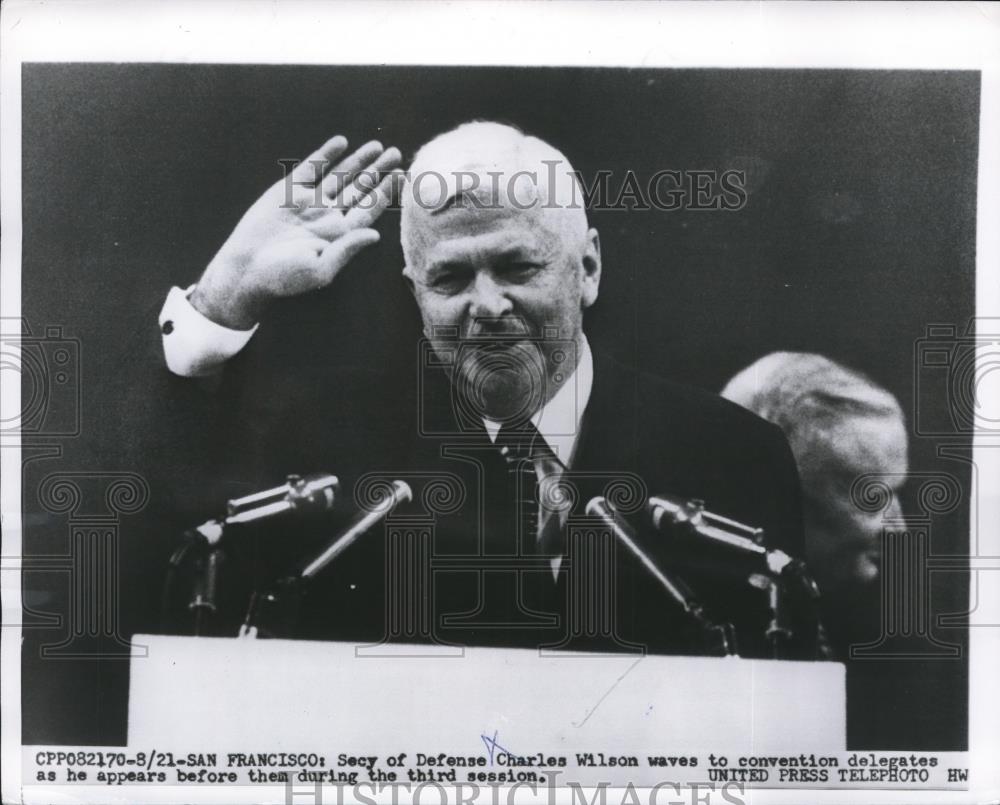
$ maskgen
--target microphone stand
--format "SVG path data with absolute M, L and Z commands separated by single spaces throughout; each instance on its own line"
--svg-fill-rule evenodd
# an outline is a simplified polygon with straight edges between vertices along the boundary
M 772 659 L 781 659 L 787 647 L 793 639 L 794 631 L 790 623 L 785 602 L 785 596 L 782 587 L 773 577 L 760 573 L 753 573 L 747 579 L 750 585 L 764 592 L 767 598 L 767 603 L 769 618 L 764 631 L 765 638 Z
M 751 573 L 747 580 L 754 587 L 766 593 L 769 618 L 764 634 L 772 659 L 796 659 L 795 640 L 798 632 L 789 603 L 793 593 L 808 607 L 808 622 L 812 631 L 812 635 L 802 636 L 805 644 L 812 643 L 811 655 L 815 658 L 820 656 L 820 640 L 819 615 L 817 606 L 820 595 L 818 587 L 801 561 L 791 560 L 778 574 Z
M 772 607 L 781 623 L 792 620 L 786 613 L 789 598 L 794 594 L 795 599 L 802 602 L 807 611 L 807 624 L 812 633 L 804 638 L 812 647 L 811 654 L 814 659 L 823 658 L 821 618 L 819 607 L 821 595 L 820 589 L 806 567 L 805 563 L 800 560 L 793 560 L 783 567 L 776 580 L 772 582 L 777 591 L 776 595 L 777 601 Z M 795 635 L 795 628 L 788 627 L 787 643 L 791 643 Z M 776 652 L 783 643 L 779 640 L 772 645 Z
M 207 554 L 201 559 L 200 577 L 195 587 L 195 592 L 189 605 L 189 610 L 194 611 L 194 636 L 201 636 L 206 626 L 217 613 L 216 596 L 220 567 L 224 562 L 225 556 L 222 550 L 216 546 L 208 549 Z
M 169 591 L 177 570 L 194 547 L 202 550 L 193 565 L 195 572 L 190 599 L 186 609 L 193 614 L 193 626 L 194 636 L 202 636 L 211 620 L 217 613 L 217 596 L 220 571 L 226 557 L 220 545 L 225 525 L 217 520 L 210 520 L 185 533 L 185 542 L 172 556 L 169 564 L 167 581 L 165 583 L 162 618 L 166 621 L 169 604 Z

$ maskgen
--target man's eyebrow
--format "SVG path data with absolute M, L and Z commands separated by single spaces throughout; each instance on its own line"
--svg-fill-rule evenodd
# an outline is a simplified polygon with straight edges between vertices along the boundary
M 499 257 L 506 260 L 517 259 L 522 260 L 541 261 L 542 258 L 537 247 L 522 244 L 519 244 L 508 247 L 499 253 Z
M 427 266 L 426 271 L 427 275 L 433 275 L 443 273 L 448 271 L 461 270 L 469 268 L 469 264 L 458 260 L 453 260 L 449 259 L 438 262 L 433 262 Z
M 514 244 L 499 251 L 494 256 L 500 260 L 510 260 L 514 258 L 525 260 L 530 259 L 541 259 L 536 257 L 535 250 L 532 246 L 521 244 Z M 469 262 L 463 259 L 445 258 L 438 261 L 430 261 L 426 268 L 427 274 L 439 273 L 450 270 L 465 270 L 471 267 Z

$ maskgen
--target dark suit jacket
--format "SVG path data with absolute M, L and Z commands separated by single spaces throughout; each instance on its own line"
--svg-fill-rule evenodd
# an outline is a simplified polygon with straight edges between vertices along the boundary
M 651 493 L 703 498 L 711 511 L 766 529 L 768 544 L 801 556 L 801 518 L 797 472 L 785 439 L 775 427 L 719 397 L 631 369 L 597 353 L 591 398 L 584 414 L 574 462 L 564 479 L 575 493 L 567 530 L 567 554 L 555 581 L 547 559 L 534 557 L 519 534 L 516 500 L 523 493 L 479 424 L 457 420 L 451 386 L 438 369 L 424 374 L 411 394 L 398 393 L 392 415 L 383 408 L 374 427 L 361 410 L 348 422 L 319 422 L 296 413 L 301 436 L 281 427 L 289 468 L 309 472 L 321 459 L 341 477 L 346 498 L 363 503 L 372 484 L 401 477 L 414 488 L 414 504 L 396 510 L 387 527 L 362 539 L 306 590 L 281 596 L 286 604 L 261 613 L 261 623 L 274 634 L 311 638 L 556 648 L 596 651 L 714 652 L 716 647 L 631 555 L 583 512 L 589 498 L 603 494 L 623 506 L 646 546 L 656 552 L 658 538 L 645 527 L 641 505 Z M 767 614 L 762 594 L 731 574 L 668 566 L 689 584 L 715 620 L 734 623 L 743 655 L 766 656 L 763 634 Z M 244 583 L 234 587 L 240 615 L 251 584 L 261 585 L 294 565 L 293 558 L 319 549 L 343 522 L 326 519 L 314 526 L 273 524 L 255 536 L 255 548 L 236 560 L 233 571 Z M 263 448 L 274 461 L 280 451 Z

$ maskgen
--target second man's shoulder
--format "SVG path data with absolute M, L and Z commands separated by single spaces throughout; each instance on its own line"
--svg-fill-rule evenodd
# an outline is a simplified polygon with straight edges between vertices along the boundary
M 742 407 L 710 391 L 627 365 L 604 353 L 596 353 L 595 358 L 595 379 L 594 396 L 597 407 L 616 408 L 620 414 L 641 423 L 641 429 L 650 434 L 664 431 L 681 432 L 689 436 L 711 442 L 726 441 L 782 444 L 786 441 L 780 428 Z

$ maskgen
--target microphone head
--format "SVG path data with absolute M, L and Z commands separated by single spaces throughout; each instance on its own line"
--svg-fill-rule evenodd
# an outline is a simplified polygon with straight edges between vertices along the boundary
M 585 511 L 586 514 L 592 516 L 605 516 L 607 513 L 607 506 L 606 499 L 602 496 L 595 496 L 586 504 Z
M 690 522 L 695 525 L 700 524 L 704 511 L 704 501 L 697 499 L 684 499 L 666 495 L 657 495 L 649 498 L 646 507 L 646 512 L 654 527 L 658 529 L 665 525 L 677 525 Z
M 289 477 L 289 485 L 288 500 L 296 510 L 327 511 L 332 510 L 340 491 L 339 481 L 337 477 L 327 473 L 318 473 L 299 478 Z
M 396 505 L 403 503 L 410 503 L 413 499 L 413 494 L 410 485 L 403 481 L 398 479 L 393 482 L 394 494 L 396 501 Z
M 650 519 L 654 528 L 659 529 L 664 512 L 663 502 L 660 498 L 653 496 L 648 499 L 645 509 L 647 515 Z
M 683 518 L 681 514 L 683 507 L 677 501 L 666 496 L 653 496 L 648 499 L 645 509 L 647 515 L 654 528 L 659 530 L 664 525 L 664 517 L 668 518 L 666 523 L 674 523 Z

